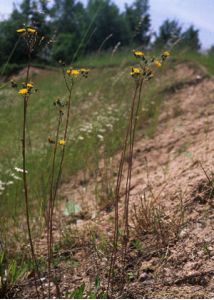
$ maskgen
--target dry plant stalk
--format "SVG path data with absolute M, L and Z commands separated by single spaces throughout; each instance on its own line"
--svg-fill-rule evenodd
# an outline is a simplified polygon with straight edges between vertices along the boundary
M 127 249 L 129 238 L 129 204 L 131 184 L 132 174 L 133 156 L 133 152 L 136 129 L 139 112 L 139 109 L 141 105 L 141 101 L 142 87 L 144 82 L 148 81 L 154 77 L 154 72 L 153 67 L 160 68 L 162 64 L 170 54 L 167 50 L 159 57 L 148 60 L 145 55 L 142 51 L 133 50 L 134 56 L 140 60 L 140 67 L 132 67 L 131 75 L 135 81 L 135 88 L 131 104 L 130 114 L 125 137 L 124 141 L 121 155 L 116 183 L 115 194 L 115 223 L 114 227 L 113 248 L 111 255 L 110 266 L 109 268 L 107 293 L 108 295 L 111 287 L 111 293 L 113 290 L 113 283 L 114 269 L 116 264 L 118 248 L 119 234 L 119 203 L 121 196 L 121 184 L 123 175 L 125 175 L 125 192 L 123 216 L 122 241 L 122 259 L 123 263 L 122 272 L 122 287 L 123 289 L 125 277 L 124 275 L 125 269 L 125 264 Z M 126 156 L 128 161 L 127 174 L 124 169 Z
M 53 189 L 54 187 L 54 178 L 56 163 L 56 155 L 58 142 L 54 144 L 51 172 L 50 189 L 48 205 L 48 210 L 47 231 L 47 235 L 48 255 L 48 275 L 49 280 L 48 285 L 49 297 L 50 299 L 50 286 L 51 270 L 52 250 L 52 226 L 53 228 L 52 221 L 53 217 L 54 201 Z M 59 110 L 58 122 L 56 132 L 56 141 L 58 141 L 59 137 L 59 133 L 60 127 L 62 120 L 63 111 Z
M 17 31 L 21 36 L 24 40 L 26 44 L 28 61 L 26 75 L 26 79 L 24 83 L 22 83 L 22 88 L 18 91 L 23 97 L 23 116 L 22 139 L 22 153 L 23 171 L 22 169 L 23 177 L 24 194 L 25 202 L 25 213 L 27 226 L 28 236 L 31 252 L 32 259 L 34 263 L 35 271 L 34 275 L 34 279 L 37 296 L 39 298 L 39 293 L 38 289 L 37 280 L 39 280 L 42 288 L 42 292 L 44 291 L 42 283 L 40 279 L 40 273 L 37 260 L 33 243 L 32 234 L 30 225 L 29 204 L 29 197 L 27 177 L 26 160 L 26 142 L 27 120 L 27 114 L 29 101 L 31 94 L 35 91 L 33 84 L 30 80 L 30 76 L 31 56 L 37 44 L 39 39 L 37 29 L 29 25 L 28 27 L 17 29 Z M 17 87 L 18 85 L 13 81 L 11 81 L 12 87 Z
M 185 209 L 183 203 L 183 198 L 181 192 L 178 196 L 179 204 L 174 212 L 173 211 L 172 217 L 165 213 L 164 209 L 161 205 L 157 203 L 159 197 L 154 197 L 152 191 L 148 191 L 150 192 L 149 198 L 145 191 L 140 200 L 140 204 L 137 208 L 134 204 L 133 211 L 133 215 L 132 219 L 134 226 L 135 231 L 139 239 L 144 235 L 152 235 L 156 241 L 156 245 L 163 247 L 167 247 L 170 242 L 171 241 L 178 238 L 181 229 L 185 223 Z
M 62 68 L 63 76 L 66 87 L 68 94 L 68 101 L 65 103 L 58 98 L 54 103 L 59 110 L 59 114 L 57 127 L 55 137 L 55 141 L 49 138 L 49 142 L 54 145 L 51 172 L 50 191 L 49 193 L 47 221 L 47 237 L 48 259 L 48 294 L 50 299 L 51 268 L 53 256 L 53 216 L 56 199 L 62 173 L 63 165 L 65 154 L 65 149 L 67 138 L 69 124 L 71 107 L 71 102 L 73 87 L 76 79 L 81 75 L 86 78 L 87 78 L 90 69 L 77 69 L 71 68 L 66 71 L 65 70 L 63 62 Z M 62 139 L 59 139 L 60 131 L 60 127 L 62 122 L 62 118 L 64 114 L 63 109 L 66 105 L 67 107 L 65 125 Z M 58 172 L 56 172 L 56 157 L 58 145 L 62 146 L 62 149 L 58 168 Z M 57 286 L 58 292 L 60 287 L 57 285 L 56 279 L 54 282 Z
M 50 144 L 54 144 L 52 161 L 50 175 L 50 186 L 48 203 L 47 214 L 47 237 L 48 259 L 48 295 L 50 299 L 51 268 L 53 256 L 53 215 L 57 193 L 59 187 L 62 171 L 65 154 L 65 147 L 67 138 L 70 115 L 72 91 L 74 83 L 77 77 L 81 76 L 87 78 L 90 69 L 77 69 L 71 68 L 66 71 L 63 63 L 63 75 L 67 91 L 68 91 L 68 101 L 65 103 L 58 99 L 53 103 L 58 109 L 58 120 L 55 135 L 55 140 L 48 138 Z M 23 180 L 25 199 L 25 203 L 26 213 L 25 211 L 28 235 L 31 251 L 31 255 L 34 263 L 35 269 L 34 279 L 37 296 L 39 299 L 39 294 L 37 281 L 39 279 L 44 298 L 44 291 L 34 247 L 33 242 L 30 224 L 29 203 L 26 162 L 26 142 L 27 120 L 27 112 L 30 95 L 36 91 L 33 84 L 30 80 L 30 75 L 31 55 L 37 45 L 41 45 L 41 42 L 46 38 L 42 37 L 40 40 L 37 29 L 32 26 L 17 29 L 17 33 L 21 34 L 20 38 L 23 38 L 26 44 L 27 48 L 28 66 L 27 64 L 26 81 L 22 84 L 22 88 L 18 91 L 23 97 L 23 122 L 22 145 L 23 169 Z M 67 105 L 65 124 L 63 136 L 60 140 L 60 131 L 62 123 L 62 119 L 64 114 L 63 109 Z M 58 168 L 57 167 L 57 156 L 58 144 L 62 147 Z M 18 88 L 18 84 L 12 80 L 10 85 L 14 88 Z M 59 286 L 54 280 L 55 283 L 60 296 Z

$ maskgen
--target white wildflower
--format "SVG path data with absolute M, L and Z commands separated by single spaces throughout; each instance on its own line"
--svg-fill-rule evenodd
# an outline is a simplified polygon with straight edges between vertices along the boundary
M 9 174 L 12 176 L 10 177 L 14 177 L 12 178 L 16 180 L 20 180 L 22 179 L 13 173 Z
M 100 127 L 99 132 L 104 133 L 107 131 L 103 128 L 101 128 Z
M 98 138 L 101 142 L 104 141 L 104 137 L 102 135 L 98 134 L 97 136 Z
M 107 126 L 105 127 L 112 129 L 113 129 L 113 125 L 109 123 L 105 125 Z
M 24 170 L 23 169 L 16 167 L 14 168 L 17 172 L 22 173 L 24 172 Z M 29 173 L 28 172 L 26 169 L 25 172 L 25 173 Z
M 9 181 L 5 183 L 6 185 L 10 185 L 14 183 L 13 181 Z
M 86 132 L 87 130 L 87 128 L 83 127 L 84 128 L 80 128 L 79 131 L 82 132 Z
M 79 136 L 78 139 L 79 140 L 81 141 L 85 139 L 84 138 L 83 136 Z

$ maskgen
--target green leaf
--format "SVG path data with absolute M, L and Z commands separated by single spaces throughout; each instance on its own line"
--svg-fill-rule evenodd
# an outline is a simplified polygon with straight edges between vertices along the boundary
M 95 281 L 95 286 L 97 290 L 100 288 L 100 279 L 98 275 L 97 274 Z
M 4 263 L 3 262 L 5 254 L 4 252 L 0 252 L 0 265 Z
M 89 299 L 97 299 L 96 294 L 95 292 L 91 291 L 88 296 Z
M 187 151 L 183 153 L 183 155 L 189 158 L 192 158 L 192 153 Z
M 85 288 L 85 283 L 83 283 L 83 284 L 75 289 L 74 290 L 70 295 L 70 298 L 73 299 L 83 299 L 83 296 Z
M 63 212 L 64 216 L 68 216 L 70 215 L 79 213 L 81 210 L 81 209 L 80 205 L 72 201 L 70 201 L 66 203 L 65 206 L 65 207 Z

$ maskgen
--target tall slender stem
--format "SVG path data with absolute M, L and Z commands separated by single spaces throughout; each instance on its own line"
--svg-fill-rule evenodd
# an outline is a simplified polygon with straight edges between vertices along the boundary
M 129 149 L 129 153 L 128 160 L 129 158 L 128 171 L 126 183 L 125 199 L 124 208 L 124 235 L 123 256 L 123 275 L 126 275 L 124 274 L 125 268 L 125 261 L 127 250 L 127 246 L 129 238 L 129 202 L 131 186 L 132 172 L 133 156 L 133 152 L 135 136 L 136 131 L 137 119 L 141 100 L 141 96 L 143 80 L 139 84 L 139 89 L 137 103 L 133 103 L 133 111 L 132 120 L 133 126 L 130 132 Z M 123 276 L 124 281 L 125 280 L 125 276 Z
M 52 168 L 51 175 L 52 173 L 51 180 L 50 195 L 48 213 L 48 258 L 49 256 L 48 262 L 49 284 L 48 290 L 49 296 L 50 298 L 50 283 L 51 267 L 52 255 L 53 235 L 53 215 L 56 197 L 60 182 L 63 165 L 65 153 L 65 145 L 63 145 L 61 156 L 58 173 L 57 176 L 55 186 L 54 188 L 54 184 L 55 164 L 57 143 L 59 135 L 59 129 L 61 121 L 61 119 L 60 119 L 58 124 L 56 137 L 56 141 L 53 158 Z M 63 138 L 65 142 L 67 138 L 67 137 L 69 121 L 70 117 L 71 99 L 72 94 L 73 80 L 71 85 L 70 87 L 65 76 L 64 68 L 63 70 L 63 74 L 65 81 L 66 87 L 69 93 L 68 100 L 67 112 L 66 117 L 64 133 Z
M 132 128 L 132 121 L 133 117 L 134 105 L 137 94 L 138 88 L 138 84 L 135 89 L 135 91 L 132 100 L 131 110 L 127 128 L 124 142 L 120 160 L 118 173 L 115 191 L 115 223 L 114 230 L 113 245 L 113 249 L 110 262 L 110 265 L 108 277 L 108 282 L 107 293 L 109 293 L 110 286 L 111 282 L 113 269 L 115 265 L 117 252 L 117 248 L 119 233 L 119 208 L 120 190 L 123 171 L 128 141 L 128 138 Z
M 25 203 L 25 212 L 27 227 L 29 243 L 30 243 L 31 254 L 37 274 L 38 278 L 39 276 L 39 270 L 35 253 L 32 237 L 30 225 L 29 208 L 28 185 L 27 182 L 26 157 L 26 129 L 27 113 L 27 109 L 28 105 L 29 95 L 25 95 L 23 99 L 23 122 L 22 143 L 22 150 L 23 170 L 23 183 L 24 187 Z M 30 64 L 30 53 L 28 53 L 28 62 L 26 80 L 26 84 L 29 80 Z M 36 275 L 34 275 L 35 287 L 36 289 L 37 297 L 39 297 L 38 287 L 36 281 Z
M 58 121 L 56 133 L 56 138 L 53 155 L 52 165 L 51 174 L 50 191 L 48 205 L 48 211 L 47 230 L 47 234 L 48 254 L 48 279 L 49 277 L 48 284 L 48 293 L 50 299 L 50 286 L 51 272 L 52 252 L 52 240 L 53 218 L 53 212 L 54 208 L 53 197 L 54 177 L 55 173 L 55 168 L 56 158 L 57 148 L 59 136 L 59 131 L 62 118 L 62 115 L 60 111 Z
M 68 98 L 68 104 L 66 118 L 64 134 L 63 138 L 66 142 L 67 137 L 69 121 L 70 117 L 71 101 L 72 93 L 73 83 L 73 79 L 70 87 L 65 76 L 65 73 L 63 69 L 63 74 L 67 89 L 69 93 Z M 64 160 L 65 152 L 65 145 L 63 145 L 62 152 L 59 169 L 57 178 L 55 188 L 53 199 L 53 201 L 54 203 L 57 195 L 57 192 L 58 190 L 61 177 L 62 169 Z

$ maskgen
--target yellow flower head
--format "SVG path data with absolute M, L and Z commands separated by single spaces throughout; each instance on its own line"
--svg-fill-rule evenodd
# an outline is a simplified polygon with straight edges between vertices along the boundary
M 130 76 L 139 76 L 141 72 L 141 69 L 139 68 L 132 67 L 132 70 L 130 74 L 132 75 Z
M 162 64 L 161 64 L 160 60 L 156 59 L 155 61 L 154 59 L 154 65 L 158 68 L 160 68 Z
M 87 77 L 89 72 L 90 72 L 90 69 L 88 69 L 82 68 L 81 70 L 80 68 L 81 75 L 82 73 L 83 77 Z
M 27 32 L 26 31 L 26 29 L 24 28 L 19 28 L 21 29 L 17 29 L 16 32 L 21 33 Z
M 68 75 L 72 76 L 76 76 L 80 75 L 80 70 L 74 69 L 70 69 L 66 71 Z
M 135 50 L 133 50 L 133 53 L 135 57 L 140 58 L 144 57 L 144 52 Z
M 34 34 L 38 33 L 37 32 L 37 30 L 35 28 L 29 27 L 27 28 L 27 32 Z
M 61 139 L 58 141 L 59 145 L 65 145 L 66 143 L 64 139 Z
M 71 75 L 72 75 L 76 76 L 80 74 L 80 71 L 76 69 L 72 69 L 74 70 L 71 70 Z
M 172 54 L 168 51 L 164 51 L 163 55 L 166 57 L 168 57 Z
M 22 88 L 24 89 L 20 89 L 18 93 L 24 95 L 28 94 L 28 92 L 29 92 L 27 88 Z
M 33 88 L 33 84 L 31 83 L 27 83 L 26 87 L 30 89 Z
M 81 73 L 89 73 L 90 69 L 87 69 L 84 68 L 80 69 Z

